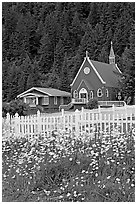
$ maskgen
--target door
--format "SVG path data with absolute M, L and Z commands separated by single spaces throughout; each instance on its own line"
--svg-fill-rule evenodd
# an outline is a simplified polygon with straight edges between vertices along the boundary
M 87 100 L 88 100 L 88 93 L 86 89 L 84 88 L 82 88 L 79 92 L 79 98 L 83 98 Z

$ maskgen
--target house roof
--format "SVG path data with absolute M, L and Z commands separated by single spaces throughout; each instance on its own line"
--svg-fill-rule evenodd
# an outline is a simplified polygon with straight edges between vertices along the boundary
M 20 98 L 25 96 L 27 93 L 31 93 L 31 91 L 35 90 L 43 94 L 50 96 L 59 96 L 70 97 L 71 95 L 71 93 L 63 91 L 56 89 L 50 88 L 36 87 L 31 87 L 33 88 L 29 89 L 26 91 L 22 93 L 17 96 L 18 97 Z
M 118 87 L 118 83 L 119 77 L 118 77 L 121 73 L 120 71 L 115 64 L 109 64 L 95 61 L 91 60 L 91 61 L 95 67 L 98 72 L 106 83 L 106 86 L 111 87 Z
M 121 72 L 117 66 L 117 64 L 109 64 L 105 63 L 92 60 L 91 61 L 87 55 L 86 56 L 78 72 L 71 85 L 71 87 L 74 83 L 80 72 L 83 67 L 86 60 L 87 60 L 92 68 L 95 72 L 98 77 L 102 83 L 103 84 L 105 84 L 105 86 L 112 87 L 118 87 L 118 83 L 119 77 L 118 77 L 121 73 Z

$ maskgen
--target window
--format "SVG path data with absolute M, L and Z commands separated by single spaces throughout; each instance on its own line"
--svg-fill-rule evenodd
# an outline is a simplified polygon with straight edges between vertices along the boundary
M 64 98 L 62 96 L 60 100 L 61 100 L 61 105 L 65 104 L 64 103 Z
M 93 99 L 93 91 L 91 91 L 90 94 L 90 99 Z
M 54 96 L 54 105 L 57 105 L 57 96 Z
M 103 96 L 102 89 L 99 88 L 97 91 L 97 95 L 98 97 L 102 97 Z
M 42 105 L 48 105 L 49 103 L 49 97 L 47 96 L 48 97 L 43 97 L 42 100 Z
M 78 98 L 78 93 L 76 89 L 73 94 L 74 99 L 75 98 Z
M 35 108 L 36 104 L 36 98 L 34 97 L 30 97 L 26 98 L 26 103 L 29 104 L 32 108 L 34 106 Z
M 106 97 L 109 97 L 109 93 L 107 88 L 106 91 Z

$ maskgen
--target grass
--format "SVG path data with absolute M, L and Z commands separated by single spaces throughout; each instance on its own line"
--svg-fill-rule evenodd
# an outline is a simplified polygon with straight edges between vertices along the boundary
M 72 202 L 70 201 L 89 202 L 135 202 L 135 166 L 134 131 L 132 130 L 128 133 L 122 136 L 118 131 L 114 131 L 110 134 L 105 134 L 101 136 L 95 141 L 91 139 L 90 135 L 86 134 L 77 136 L 73 133 L 65 132 L 54 132 L 46 138 L 44 138 L 40 135 L 36 137 L 31 141 L 26 138 L 14 139 L 3 141 L 2 146 L 2 193 L 3 201 L 10 202 L 10 201 L 15 202 L 46 202 L 55 201 L 53 202 L 65 201 Z

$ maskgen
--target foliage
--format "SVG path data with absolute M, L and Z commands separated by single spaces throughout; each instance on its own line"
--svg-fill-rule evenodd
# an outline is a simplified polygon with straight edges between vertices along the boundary
M 87 108 L 90 109 L 94 109 L 98 108 L 98 99 L 96 98 L 92 99 L 90 99 L 87 104 Z
M 56 87 L 63 90 L 64 88 L 60 82 L 62 79 L 62 73 L 66 72 L 64 65 L 64 61 L 65 53 L 67 53 L 67 66 L 70 81 L 66 81 L 66 86 L 68 90 L 81 64 L 85 55 L 86 49 L 89 53 L 89 57 L 93 60 L 99 60 L 103 62 L 108 62 L 108 59 L 110 47 L 110 43 L 112 40 L 116 57 L 116 62 L 122 72 L 124 70 L 125 78 L 123 82 L 125 86 L 123 90 L 127 90 L 125 94 L 130 93 L 131 88 L 134 84 L 134 77 L 132 82 L 130 82 L 135 72 L 134 63 L 135 54 L 134 49 L 135 42 L 132 40 L 135 36 L 134 30 L 135 24 L 135 2 L 2 2 L 2 55 L 3 75 L 2 79 L 3 91 L 3 101 L 11 101 L 19 94 L 35 84 L 35 86 L 41 84 L 46 87 Z M 131 63 L 130 66 L 126 65 L 128 60 Z M 130 87 L 128 90 L 129 82 L 130 83 Z M 125 73 L 125 69 L 129 72 Z
M 134 27 L 131 31 L 130 39 L 129 37 L 130 42 L 129 46 L 126 47 L 122 55 L 123 74 L 122 79 L 120 83 L 120 87 L 121 85 L 123 95 L 128 99 L 130 96 L 131 98 L 131 103 L 133 103 L 135 95 L 135 57 L 134 59 L 135 53 L 135 38 L 134 31 L 135 33 Z
M 36 135 L 32 138 L 26 137 L 28 136 L 17 138 L 13 137 L 12 139 L 2 142 L 2 167 L 3 165 L 2 173 L 3 201 L 12 202 L 18 201 L 19 202 L 35 202 L 62 201 L 106 202 L 135 202 L 135 135 L 133 130 L 129 133 L 121 135 L 118 131 L 113 130 L 110 135 L 106 133 L 99 135 L 98 140 L 91 139 L 91 135 L 84 134 L 78 136 L 70 132 L 54 132 L 46 137 L 42 137 L 42 135 Z
M 25 116 L 26 115 L 28 110 L 29 110 L 29 106 L 25 103 L 21 101 L 23 100 L 15 99 L 17 100 L 13 100 L 9 103 L 5 102 L 3 102 L 2 107 L 2 116 L 5 117 L 7 113 L 8 113 L 13 116 L 14 115 L 17 113 L 21 116 Z

